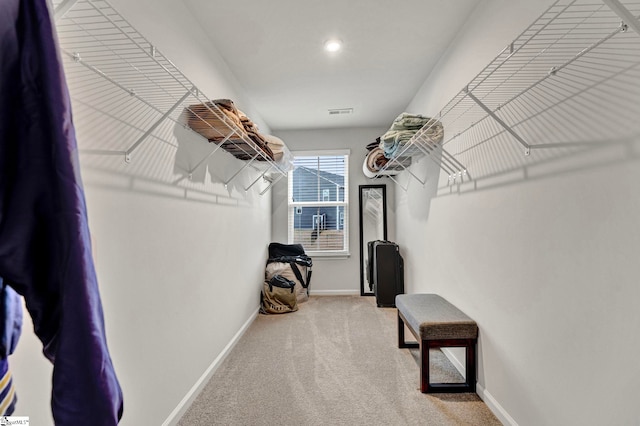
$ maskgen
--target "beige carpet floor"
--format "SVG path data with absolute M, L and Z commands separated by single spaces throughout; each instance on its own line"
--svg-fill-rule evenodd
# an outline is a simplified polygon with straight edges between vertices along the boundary
M 266 316 L 261 315 L 254 321 L 179 422 L 179 426 L 216 425 L 501 425 L 477 394 L 422 394 L 419 390 L 418 350 L 397 349 L 396 309 L 390 308 L 376 308 L 374 297 L 344 296 L 311 297 L 296 313 Z M 440 351 L 433 351 L 431 358 L 432 381 L 463 381 L 457 371 Z

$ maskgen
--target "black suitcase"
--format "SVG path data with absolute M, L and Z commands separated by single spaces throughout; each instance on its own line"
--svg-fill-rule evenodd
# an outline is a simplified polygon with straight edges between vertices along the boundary
M 393 242 L 383 241 L 374 241 L 372 245 L 373 265 L 372 271 L 373 275 L 373 289 L 378 307 L 395 307 L 395 295 L 404 293 L 404 270 L 403 259 L 399 252 L 399 246 Z
M 376 241 L 369 241 L 367 244 L 368 254 L 367 252 L 366 271 L 366 279 L 369 286 L 369 291 L 373 291 L 374 286 L 373 277 L 373 247 Z

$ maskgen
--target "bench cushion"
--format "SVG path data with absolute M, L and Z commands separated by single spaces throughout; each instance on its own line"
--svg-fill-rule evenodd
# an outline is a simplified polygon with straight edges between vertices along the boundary
M 478 328 L 476 322 L 440 296 L 435 294 L 401 294 L 396 296 L 396 307 L 405 320 L 406 324 L 424 340 L 465 339 L 476 339 L 478 335 Z

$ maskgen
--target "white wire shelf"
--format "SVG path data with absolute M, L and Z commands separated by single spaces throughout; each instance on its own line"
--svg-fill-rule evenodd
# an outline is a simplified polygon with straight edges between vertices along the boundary
M 261 180 L 268 186 L 260 192 L 265 192 L 292 168 L 290 161 L 276 161 L 193 84 L 176 66 L 139 33 L 106 0 L 53 0 L 57 31 L 67 79 L 73 102 L 76 129 L 79 136 L 84 133 L 92 136 L 78 139 L 82 159 L 105 168 L 125 170 L 115 159 L 123 159 L 128 172 L 168 183 L 187 186 L 194 175 L 201 175 L 218 151 L 231 150 L 245 162 L 228 161 L 237 166 L 232 170 L 226 170 L 224 176 L 214 176 L 227 187 L 245 170 L 250 169 L 258 171 L 258 178 L 242 186 L 245 192 Z M 189 127 L 183 116 L 194 105 L 206 105 L 207 113 L 226 126 L 212 126 L 202 119 L 198 126 L 209 126 L 208 132 L 216 135 L 216 143 L 211 143 Z M 191 153 L 188 164 L 176 178 L 175 153 L 196 145 L 197 158 Z M 198 139 L 201 146 L 186 141 L 182 144 L 181 138 Z M 213 181 L 214 172 L 209 168 Z M 191 115 L 198 117 L 198 112 Z
M 431 147 L 419 131 L 399 155 L 427 155 L 448 174 L 450 183 L 492 175 L 586 149 L 631 139 L 640 135 L 640 59 L 640 2 L 611 0 L 558 0 L 518 37 L 511 43 L 441 110 L 437 117 L 444 126 L 445 136 L 440 145 Z

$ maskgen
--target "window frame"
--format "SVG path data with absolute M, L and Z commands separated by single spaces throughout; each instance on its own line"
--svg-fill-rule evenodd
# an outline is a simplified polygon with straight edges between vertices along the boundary
M 334 257 L 341 258 L 350 256 L 349 245 L 349 234 L 350 230 L 349 211 L 349 188 L 350 184 L 349 173 L 350 150 L 324 150 L 292 151 L 293 158 L 299 157 L 320 157 L 345 156 L 345 177 L 344 175 L 345 184 L 341 188 L 344 192 L 344 201 L 315 201 L 311 202 L 307 201 L 293 202 L 293 169 L 288 173 L 287 206 L 287 231 L 289 244 L 294 244 L 294 233 L 295 217 L 299 208 L 306 207 L 318 207 L 322 208 L 331 207 L 343 207 L 342 211 L 337 219 L 343 231 L 343 250 L 315 250 L 305 247 L 305 252 L 313 257 Z

